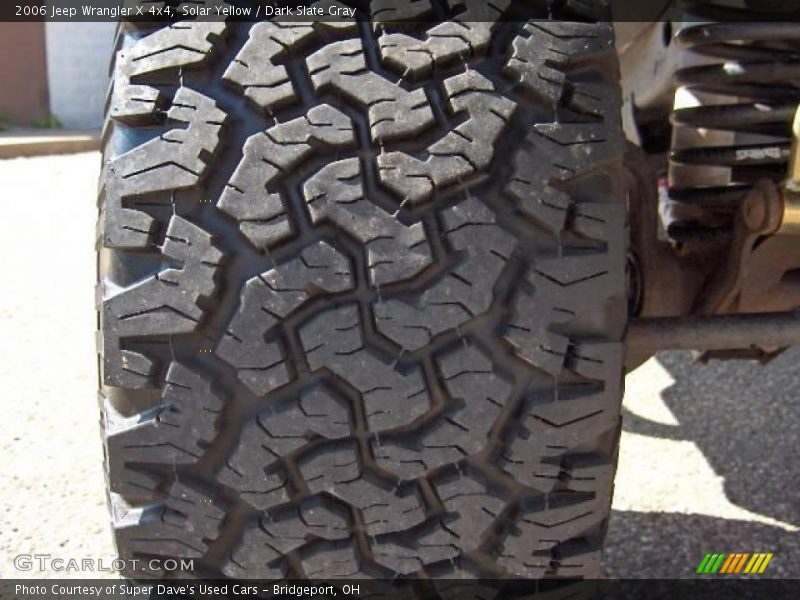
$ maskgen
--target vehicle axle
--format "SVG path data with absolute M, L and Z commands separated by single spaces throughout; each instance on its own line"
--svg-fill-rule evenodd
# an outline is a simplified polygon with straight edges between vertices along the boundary
M 800 345 L 800 310 L 787 312 L 723 315 L 637 318 L 630 321 L 626 339 L 629 355 L 651 355 L 658 351 L 667 350 L 732 350 L 758 348 L 770 351 L 794 345 Z

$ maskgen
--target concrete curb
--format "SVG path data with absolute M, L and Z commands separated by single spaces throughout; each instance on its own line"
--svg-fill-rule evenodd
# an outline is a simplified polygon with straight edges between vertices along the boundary
M 22 131 L 11 131 L 0 134 L 0 159 L 67 154 L 100 150 L 100 131 L 82 131 L 40 130 L 34 131 L 24 130 Z

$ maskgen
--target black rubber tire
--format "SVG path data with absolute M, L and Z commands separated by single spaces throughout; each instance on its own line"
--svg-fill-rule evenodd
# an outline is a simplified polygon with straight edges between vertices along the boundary
M 117 547 L 122 558 L 140 560 L 126 576 L 165 576 L 148 558 L 193 559 L 192 576 L 237 578 L 328 577 L 596 577 L 611 500 L 619 429 L 626 302 L 626 230 L 617 67 L 611 27 L 560 3 L 563 16 L 580 22 L 521 20 L 545 16 L 519 1 L 502 21 L 507 1 L 466 3 L 467 9 L 443 15 L 442 3 L 375 0 L 373 21 L 297 25 L 186 23 L 170 28 L 122 26 L 109 102 L 101 191 L 98 300 L 106 462 Z

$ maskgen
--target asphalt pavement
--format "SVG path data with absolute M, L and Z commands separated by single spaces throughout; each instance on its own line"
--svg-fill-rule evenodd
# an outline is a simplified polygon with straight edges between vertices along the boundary
M 95 316 L 94 310 L 96 183 L 100 165 L 99 153 L 0 161 L 0 193 L 4 209 L 0 224 L 0 333 L 0 375 L 2 382 L 0 432 L 0 577 L 82 577 L 82 573 L 14 569 L 14 556 L 25 554 L 102 559 L 109 565 L 114 555 L 106 512 L 96 396 Z M 800 349 L 789 350 L 765 367 L 742 361 L 696 365 L 689 353 L 663 353 L 628 376 L 618 474 L 604 564 L 609 577 L 634 578 L 691 577 L 706 552 L 771 552 L 775 555 L 764 576 L 800 578 L 800 472 L 798 426 L 800 419 Z

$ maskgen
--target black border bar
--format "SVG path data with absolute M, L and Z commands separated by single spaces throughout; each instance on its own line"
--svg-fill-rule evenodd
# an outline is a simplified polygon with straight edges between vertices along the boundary
M 607 580 L 585 581 L 553 580 L 532 581 L 520 580 L 456 580 L 440 579 L 418 580 L 407 579 L 385 580 L 317 580 L 313 581 L 201 580 L 134 581 L 121 579 L 92 580 L 88 579 L 52 579 L 0 580 L 0 598 L 22 600 L 180 600 L 188 598 L 200 600 L 293 600 L 309 598 L 315 600 L 468 600 L 472 599 L 495 600 L 535 599 L 550 600 L 729 600 L 793 600 L 800 597 L 800 580 L 737 578 L 700 578 L 694 579 L 652 580 Z
M 146 22 L 165 22 L 183 20 L 228 21 L 255 21 L 275 19 L 283 21 L 307 22 L 311 20 L 334 21 L 353 18 L 352 14 L 341 16 L 341 6 L 359 6 L 356 19 L 369 20 L 368 1 L 300 0 L 1 0 L 0 5 L 0 22 L 106 22 L 124 20 Z M 669 21 L 800 21 L 800 0 L 506 0 L 509 6 L 500 21 L 518 21 L 520 12 L 515 7 L 532 7 L 541 11 L 543 17 L 565 20 L 604 20 L 646 22 Z M 493 14 L 485 10 L 486 0 L 451 0 L 451 5 L 457 7 L 455 18 L 473 22 L 491 18 L 481 15 Z M 434 8 L 439 2 L 431 2 L 431 21 L 437 21 Z

